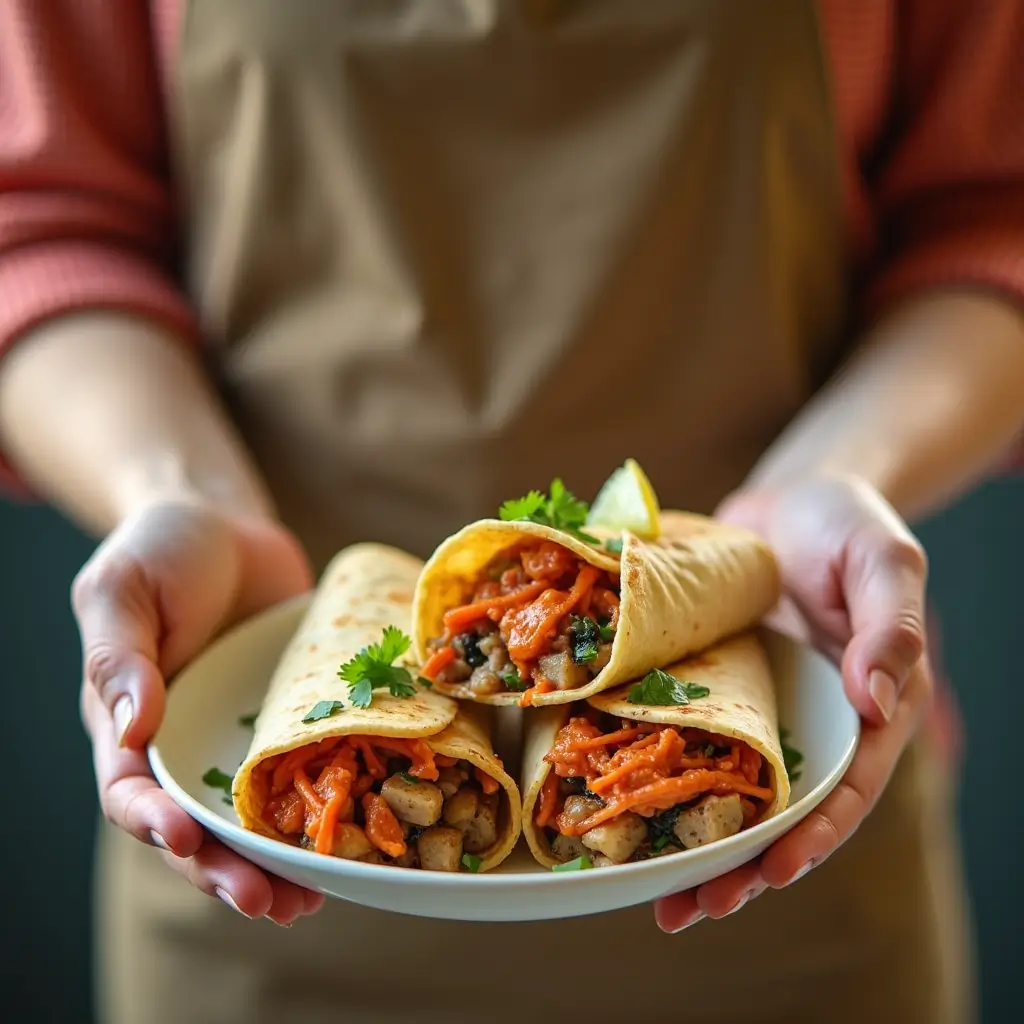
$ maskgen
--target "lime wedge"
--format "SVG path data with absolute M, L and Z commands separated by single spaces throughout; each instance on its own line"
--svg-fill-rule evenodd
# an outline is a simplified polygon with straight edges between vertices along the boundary
M 623 466 L 615 470 L 602 487 L 591 505 L 586 521 L 586 526 L 601 527 L 615 531 L 628 530 L 643 540 L 654 540 L 661 534 L 660 509 L 656 494 L 647 476 L 635 460 L 629 458 Z

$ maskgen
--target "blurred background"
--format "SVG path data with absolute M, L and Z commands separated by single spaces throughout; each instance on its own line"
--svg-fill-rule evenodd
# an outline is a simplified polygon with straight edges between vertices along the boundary
M 0 815 L 0 868 L 3 881 L 0 971 L 0 1022 L 90 1024 L 90 925 L 92 840 L 96 811 L 88 748 L 78 720 L 79 648 L 68 600 L 69 581 L 91 551 L 92 543 L 52 512 L 37 507 L 0 503 L 0 673 L 5 693 L 0 716 L 0 747 L 9 765 L 31 780 L 31 791 L 7 789 L 4 814 Z M 1000 780 L 1008 778 L 1023 743 L 1024 691 L 1019 641 L 1024 630 L 1024 478 L 989 483 L 941 516 L 918 527 L 932 561 L 932 598 L 941 616 L 945 665 L 966 716 L 967 744 L 960 813 L 978 939 L 982 1024 L 1024 1021 L 1024 991 L 1019 980 L 1019 948 L 1013 939 L 1024 916 L 1024 878 L 1015 792 Z

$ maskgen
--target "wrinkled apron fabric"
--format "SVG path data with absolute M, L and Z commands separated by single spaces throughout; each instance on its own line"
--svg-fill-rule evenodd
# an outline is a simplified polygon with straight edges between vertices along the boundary
M 426 555 L 447 532 L 559 474 L 578 494 L 591 495 L 612 466 L 632 454 L 649 470 L 666 505 L 710 511 L 844 357 L 845 275 L 840 188 L 827 81 L 811 2 L 723 3 L 718 0 L 289 0 L 191 0 L 184 24 L 174 131 L 188 238 L 187 281 L 207 338 L 210 368 L 268 478 L 283 515 L 321 566 L 344 543 L 374 538 Z M 403 918 L 336 902 L 289 930 L 246 921 L 168 874 L 154 851 L 109 832 L 102 841 L 100 939 L 104 1006 L 112 1024 L 518 1020 L 535 1011 L 589 1021 L 710 1016 L 717 1021 L 964 1021 L 961 889 L 943 780 L 921 746 L 907 755 L 878 809 L 843 850 L 791 890 L 767 893 L 734 917 L 662 936 L 648 907 L 584 919 L 513 925 L 474 925 Z

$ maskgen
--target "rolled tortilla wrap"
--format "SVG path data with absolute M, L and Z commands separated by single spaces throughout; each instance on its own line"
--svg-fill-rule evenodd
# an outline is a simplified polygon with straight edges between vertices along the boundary
M 780 575 L 772 551 L 753 533 L 705 517 L 679 512 L 664 512 L 661 537 L 648 543 L 627 532 L 621 538 L 621 556 L 550 527 L 527 522 L 482 521 L 468 526 L 440 545 L 428 562 L 417 586 L 413 616 L 415 649 L 439 692 L 488 704 L 550 705 L 588 698 L 753 626 L 775 605 L 780 593 Z
M 526 716 L 523 766 L 524 830 L 530 849 L 539 862 L 548 867 L 586 854 L 596 866 L 646 859 L 714 842 L 782 812 L 789 803 L 790 785 L 782 754 L 773 681 L 766 653 L 754 634 L 743 634 L 666 669 L 675 679 L 707 687 L 709 693 L 683 705 L 656 706 L 632 704 L 628 699 L 631 683 L 580 704 L 545 708 Z M 629 761 L 637 770 L 623 776 L 621 765 Z
M 471 707 L 417 685 L 414 697 L 394 697 L 386 690 L 375 690 L 369 708 L 353 707 L 348 684 L 338 677 L 339 667 L 368 645 L 379 642 L 387 625 L 409 633 L 413 589 L 423 563 L 402 551 L 374 544 L 361 544 L 342 551 L 326 569 L 309 609 L 276 668 L 255 725 L 251 746 L 233 781 L 233 804 L 244 827 L 273 838 L 349 859 L 459 871 L 464 853 L 479 859 L 479 871 L 498 865 L 514 847 L 521 829 L 521 796 L 492 748 L 487 709 Z M 313 721 L 302 721 L 317 705 L 329 709 L 336 711 Z M 323 810 L 333 801 L 335 806 L 325 818 Z

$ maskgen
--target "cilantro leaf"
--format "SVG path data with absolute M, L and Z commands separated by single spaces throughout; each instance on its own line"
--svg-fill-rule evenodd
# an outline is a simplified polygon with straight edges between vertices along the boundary
M 202 780 L 205 785 L 214 788 L 222 790 L 230 799 L 232 788 L 233 778 L 216 767 L 212 767 L 203 774 Z
M 411 639 L 395 626 L 389 626 L 384 629 L 381 642 L 368 645 L 338 669 L 338 676 L 349 685 L 349 696 L 354 706 L 362 708 L 370 707 L 374 690 L 387 689 L 392 696 L 402 698 L 413 696 L 416 692 L 410 671 L 402 666 L 394 666 L 393 662 L 407 652 L 411 645 Z
M 561 479 L 557 478 L 551 482 L 549 498 L 537 490 L 532 490 L 524 497 L 504 502 L 499 510 L 499 518 L 504 521 L 529 521 L 566 532 L 590 544 L 599 544 L 600 540 L 582 531 L 588 512 L 588 503 L 576 498 L 564 485 Z
M 804 760 L 804 755 L 799 751 L 788 744 L 789 730 L 784 728 L 780 728 L 780 740 L 785 768 L 791 782 L 795 783 L 799 780 L 802 774 L 800 767 Z
M 243 715 L 238 718 L 238 724 L 244 728 L 253 728 L 259 713 L 251 713 L 249 714 Z
M 470 873 L 477 873 L 482 863 L 482 859 L 478 856 L 470 853 L 466 853 L 462 855 L 461 863 Z
M 615 627 L 611 626 L 608 620 L 599 619 L 598 624 L 599 638 L 602 643 L 607 643 L 613 641 L 616 631 Z
M 500 678 L 507 688 L 514 691 L 522 692 L 528 689 L 528 684 L 523 681 L 517 669 L 513 668 L 508 671 L 501 674 Z
M 531 490 L 522 498 L 505 501 L 499 509 L 499 518 L 503 521 L 530 520 L 537 516 L 546 514 L 547 502 L 543 494 L 536 490 Z
M 679 705 L 688 705 L 691 700 L 708 696 L 710 692 L 708 687 L 679 680 L 661 669 L 654 669 L 646 675 L 642 681 L 631 687 L 627 698 L 630 703 L 658 706 Z
M 653 850 L 659 852 L 669 845 L 674 843 L 674 838 L 664 833 L 656 838 L 651 845 Z
M 408 783 L 415 783 L 420 780 L 418 780 L 408 772 L 402 771 L 404 772 L 399 773 L 402 779 Z
M 584 854 L 575 859 L 565 863 L 553 865 L 551 869 L 554 872 L 565 872 L 592 869 L 593 864 L 588 856 Z
M 301 721 L 305 723 L 310 723 L 331 717 L 344 711 L 346 706 L 340 701 L 334 701 L 324 700 L 316 703 L 306 714 Z
M 419 676 L 416 681 L 422 686 L 427 689 L 433 689 L 433 682 L 429 679 L 424 676 Z
M 572 616 L 569 631 L 569 637 L 571 644 L 571 658 L 577 664 L 584 664 L 597 658 L 600 635 L 597 623 L 590 617 Z

